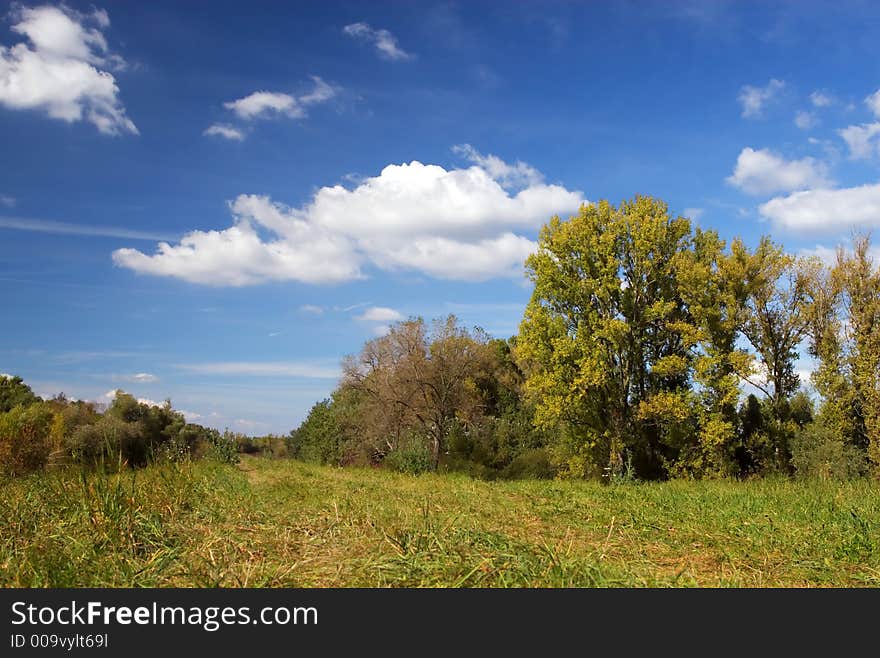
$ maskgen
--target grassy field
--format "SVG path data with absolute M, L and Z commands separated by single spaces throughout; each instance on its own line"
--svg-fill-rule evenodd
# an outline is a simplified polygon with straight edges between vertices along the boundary
M 157 466 L 117 475 L 83 475 L 79 472 L 51 473 L 0 483 L 0 586 L 271 586 L 276 587 L 375 586 L 530 586 L 880 586 L 880 487 L 872 483 L 806 483 L 781 480 L 746 482 L 679 482 L 606 486 L 583 482 L 483 482 L 456 476 L 405 476 L 377 470 L 318 467 L 291 461 L 246 458 L 238 467 L 208 463 Z

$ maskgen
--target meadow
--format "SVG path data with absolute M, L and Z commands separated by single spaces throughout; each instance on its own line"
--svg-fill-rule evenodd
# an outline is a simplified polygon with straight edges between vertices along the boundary
M 381 469 L 316 466 L 293 460 L 246 457 L 236 466 L 208 460 L 161 464 L 115 473 L 89 473 L 76 469 L 50 471 L 2 481 L 0 503 L 0 585 L 7 587 L 612 587 L 724 586 L 745 587 L 880 586 L 880 491 L 873 481 L 829 482 L 779 479 L 602 484 L 582 481 L 525 481 L 487 482 L 451 474 L 402 475 Z

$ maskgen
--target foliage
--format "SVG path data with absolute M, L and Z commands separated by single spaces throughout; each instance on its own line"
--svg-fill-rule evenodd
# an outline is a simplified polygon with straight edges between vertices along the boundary
M 41 469 L 47 462 L 52 448 L 51 435 L 53 416 L 51 409 L 44 403 L 36 403 L 28 406 L 18 405 L 5 413 L 0 414 L 0 472 L 9 475 L 18 475 Z
M 384 462 L 391 470 L 399 473 L 414 474 L 425 473 L 435 468 L 432 453 L 427 443 L 423 438 L 413 434 L 403 436 L 394 449 L 386 455 Z
M 795 435 L 791 440 L 792 462 L 798 476 L 818 478 L 824 480 L 834 479 L 839 480 L 851 479 L 865 474 L 868 465 L 865 454 L 854 446 L 845 442 L 842 436 L 822 422 L 816 422 L 808 425 Z
M 17 406 L 28 406 L 41 400 L 33 392 L 30 387 L 25 384 L 21 377 L 0 374 L 0 413 L 5 413 Z

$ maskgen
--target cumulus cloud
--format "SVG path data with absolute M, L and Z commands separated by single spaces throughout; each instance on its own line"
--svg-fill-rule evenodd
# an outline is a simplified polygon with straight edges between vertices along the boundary
M 370 43 L 374 46 L 381 57 L 391 60 L 402 60 L 413 59 L 413 55 L 404 51 L 398 45 L 397 39 L 392 33 L 385 29 L 375 29 L 366 23 L 360 22 L 347 25 L 343 28 L 343 32 L 348 35 Z
M 241 195 L 230 205 L 236 223 L 223 231 L 194 231 L 184 236 L 176 246 L 162 241 L 152 256 L 130 248 L 115 251 L 113 257 L 116 264 L 142 273 L 177 277 L 194 283 L 241 286 L 273 280 L 290 280 L 308 283 L 335 283 L 364 277 L 363 266 L 372 265 L 384 270 L 415 270 L 441 279 L 478 280 L 521 274 L 524 259 L 535 249 L 535 243 L 518 231 L 535 231 L 553 215 L 574 212 L 583 201 L 583 193 L 540 181 L 540 173 L 521 163 L 510 165 L 470 149 L 471 158 L 483 162 L 464 169 L 449 169 L 419 162 L 386 166 L 378 176 L 367 178 L 351 190 L 339 185 L 319 189 L 308 204 L 292 209 L 263 196 Z M 503 186 L 511 184 L 511 172 L 533 171 L 526 177 L 519 173 L 519 184 L 531 183 L 514 193 Z
M 813 106 L 818 108 L 830 106 L 833 102 L 833 98 L 829 95 L 817 90 L 810 94 L 810 100 Z
M 762 116 L 764 108 L 778 96 L 785 86 L 785 82 L 776 79 L 772 79 L 763 87 L 758 87 L 746 85 L 741 88 L 738 99 L 742 107 L 741 117 L 745 118 L 757 118 Z
M 772 199 L 759 207 L 760 214 L 783 228 L 800 231 L 823 232 L 833 231 L 838 232 L 845 228 L 861 227 L 872 228 L 880 226 L 880 184 L 870 184 L 857 187 L 837 189 L 823 189 L 800 191 L 787 196 Z
M 242 141 L 245 136 L 243 132 L 237 128 L 228 124 L 216 123 L 204 130 L 203 135 L 208 136 L 218 136 L 229 140 Z
M 314 87 L 311 91 L 298 97 L 288 93 L 261 91 L 256 91 L 242 98 L 224 103 L 224 107 L 234 112 L 239 118 L 247 121 L 275 116 L 285 116 L 292 119 L 299 119 L 307 116 L 306 108 L 311 105 L 322 103 L 331 99 L 338 94 L 338 88 L 327 83 L 319 77 L 312 76 Z
M 846 143 L 849 149 L 849 157 L 852 159 L 868 159 L 876 154 L 880 153 L 880 122 L 859 125 L 852 125 L 837 131 L 840 136 Z
M 799 160 L 787 160 L 767 149 L 756 150 L 748 147 L 742 150 L 738 157 L 734 173 L 726 179 L 727 183 L 741 189 L 748 194 L 757 195 L 791 191 L 816 187 L 828 187 L 832 182 L 827 178 L 828 170 L 825 164 L 811 157 L 806 157 Z
M 102 31 L 109 26 L 109 18 L 104 10 L 96 10 L 87 15 L 64 7 L 42 6 L 31 8 L 14 8 L 12 31 L 25 37 L 27 41 L 8 47 L 0 46 L 0 105 L 15 110 L 43 110 L 52 118 L 72 122 L 88 120 L 102 133 L 112 135 L 125 133 L 138 134 L 136 126 L 126 115 L 125 109 L 119 98 L 119 90 L 114 77 L 107 69 L 121 70 L 126 66 L 123 58 L 109 52 L 108 45 Z
M 866 104 L 874 115 L 878 118 L 880 118 L 880 89 L 879 89 L 865 99 Z

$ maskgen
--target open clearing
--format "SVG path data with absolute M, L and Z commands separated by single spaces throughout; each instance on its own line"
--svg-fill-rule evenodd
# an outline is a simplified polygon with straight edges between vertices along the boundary
M 161 465 L 110 475 L 84 475 L 78 471 L 49 473 L 3 482 L 0 504 L 0 585 L 33 587 L 212 586 L 237 587 L 373 587 L 752 586 L 880 586 L 880 486 L 870 481 L 832 483 L 773 480 L 742 482 L 674 482 L 604 486 L 592 482 L 550 481 L 484 482 L 453 475 L 404 476 L 381 470 L 320 467 L 289 460 L 246 458 L 236 467 L 207 462 Z

